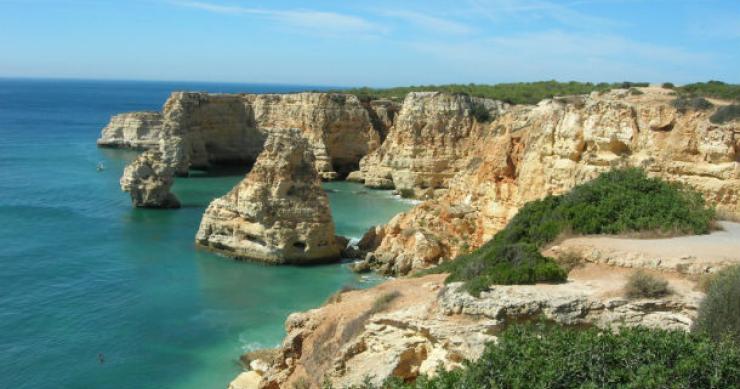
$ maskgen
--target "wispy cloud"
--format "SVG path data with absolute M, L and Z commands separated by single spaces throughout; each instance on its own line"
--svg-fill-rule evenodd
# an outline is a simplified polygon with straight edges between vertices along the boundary
M 524 19 L 537 20 L 547 19 L 572 27 L 594 28 L 611 27 L 620 25 L 620 22 L 607 18 L 591 15 L 580 11 L 576 9 L 577 3 L 566 4 L 553 2 L 544 0 L 470 0 L 470 4 L 475 11 L 475 13 L 496 21 L 505 20 L 512 17 Z
M 711 67 L 714 59 L 710 54 L 690 51 L 677 47 L 665 46 L 634 41 L 617 35 L 607 34 L 596 34 L 588 36 L 555 30 L 545 32 L 493 37 L 456 44 L 441 44 L 437 42 L 424 42 L 408 43 L 411 47 L 420 52 L 454 62 L 459 69 L 484 68 L 493 73 L 501 72 L 513 80 L 542 79 L 552 78 L 602 81 L 638 77 L 642 80 L 657 81 L 669 79 L 678 80 L 689 78 L 697 68 Z
M 383 11 L 381 14 L 388 17 L 398 18 L 423 28 L 437 32 L 449 34 L 467 34 L 473 31 L 473 30 L 470 26 L 465 24 L 419 12 L 403 10 L 394 10 L 392 11 Z
M 270 19 L 286 25 L 323 33 L 351 33 L 374 34 L 387 32 L 384 27 L 357 16 L 333 12 L 320 11 L 301 9 L 293 9 L 287 10 L 245 7 L 197 1 L 184 1 L 174 0 L 170 3 L 183 7 L 192 8 L 214 13 L 238 15 L 251 15 Z

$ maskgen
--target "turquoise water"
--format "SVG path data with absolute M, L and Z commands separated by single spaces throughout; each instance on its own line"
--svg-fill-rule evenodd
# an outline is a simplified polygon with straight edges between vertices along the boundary
M 279 86 L 69 81 L 0 81 L 0 388 L 223 388 L 240 370 L 236 357 L 248 349 L 278 345 L 283 335 L 282 322 L 290 312 L 312 308 L 345 283 L 371 284 L 373 280 L 362 280 L 340 264 L 308 267 L 279 267 L 235 261 L 193 248 L 193 238 L 203 210 L 211 199 L 226 192 L 243 176 L 239 170 L 180 179 L 173 188 L 185 206 L 180 210 L 168 211 L 131 209 L 127 195 L 121 192 L 117 183 L 125 163 L 136 155 L 131 152 L 96 148 L 94 142 L 110 115 L 122 111 L 159 109 L 171 90 L 282 92 L 303 88 Z M 371 225 L 381 223 L 410 206 L 385 192 L 371 191 L 352 183 L 326 183 L 339 235 L 358 237 Z M 101 173 L 94 168 L 100 160 L 108 167 Z

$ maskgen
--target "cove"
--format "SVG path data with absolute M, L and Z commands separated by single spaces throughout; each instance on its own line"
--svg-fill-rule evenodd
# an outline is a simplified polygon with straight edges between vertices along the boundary
M 96 148 L 95 139 L 111 114 L 129 110 L 158 109 L 171 89 L 214 89 L 213 85 L 183 85 L 115 82 L 1 81 L 0 90 L 0 266 L 0 387 L 223 388 L 241 370 L 236 358 L 247 350 L 278 345 L 284 335 L 283 322 L 288 313 L 316 307 L 345 283 L 368 287 L 378 281 L 353 274 L 342 264 L 305 267 L 271 266 L 229 259 L 195 248 L 193 241 L 202 213 L 210 200 L 227 192 L 245 173 L 239 170 L 201 173 L 177 181 L 173 189 L 185 206 L 178 210 L 132 209 L 127 194 L 121 192 L 117 182 L 125 165 L 136 153 Z M 335 182 L 323 184 L 328 193 L 338 234 L 357 238 L 371 225 L 385 222 L 411 205 L 384 191 L 373 191 L 355 183 Z M 219 86 L 217 91 L 248 90 L 241 86 Z M 99 161 L 106 167 L 101 173 L 95 170 Z

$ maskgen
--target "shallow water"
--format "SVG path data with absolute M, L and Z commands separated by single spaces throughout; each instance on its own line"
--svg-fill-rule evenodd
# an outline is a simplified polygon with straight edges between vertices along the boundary
M 226 193 L 243 176 L 241 171 L 179 179 L 174 188 L 185 207 L 174 211 L 132 209 L 117 183 L 123 168 L 136 153 L 95 148 L 95 140 L 111 114 L 130 110 L 158 110 L 171 90 L 282 92 L 304 88 L 281 86 L 72 81 L 0 81 L 0 351 L 0 388 L 68 387 L 73 388 L 223 388 L 240 370 L 236 357 L 248 349 L 278 345 L 283 335 L 283 322 L 288 313 L 316 306 L 344 284 L 370 285 L 377 280 L 359 278 L 340 264 L 306 267 L 279 267 L 230 260 L 195 248 L 192 240 L 205 207 L 212 198 Z M 355 183 L 326 183 L 338 234 L 358 238 L 371 225 L 388 221 L 395 214 L 411 206 L 383 191 L 370 191 Z M 100 173 L 94 168 L 101 160 L 107 168 Z

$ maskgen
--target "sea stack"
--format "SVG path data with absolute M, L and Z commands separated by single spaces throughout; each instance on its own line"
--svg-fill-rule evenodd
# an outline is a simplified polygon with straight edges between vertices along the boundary
M 309 144 L 297 128 L 272 132 L 268 137 L 264 149 L 258 157 L 250 173 L 226 195 L 211 202 L 202 219 L 196 238 L 198 245 L 241 259 L 257 260 L 277 264 L 305 264 L 331 261 L 338 259 L 342 247 L 335 235 L 335 230 L 326 193 L 321 189 L 321 180 L 315 165 L 315 157 Z
M 158 150 L 149 150 L 138 156 L 131 164 L 126 167 L 120 180 L 120 184 L 123 191 L 130 193 L 133 206 L 147 208 L 180 208 L 180 203 L 176 196 L 169 191 L 173 183 L 174 170 L 162 157 L 162 153 Z

